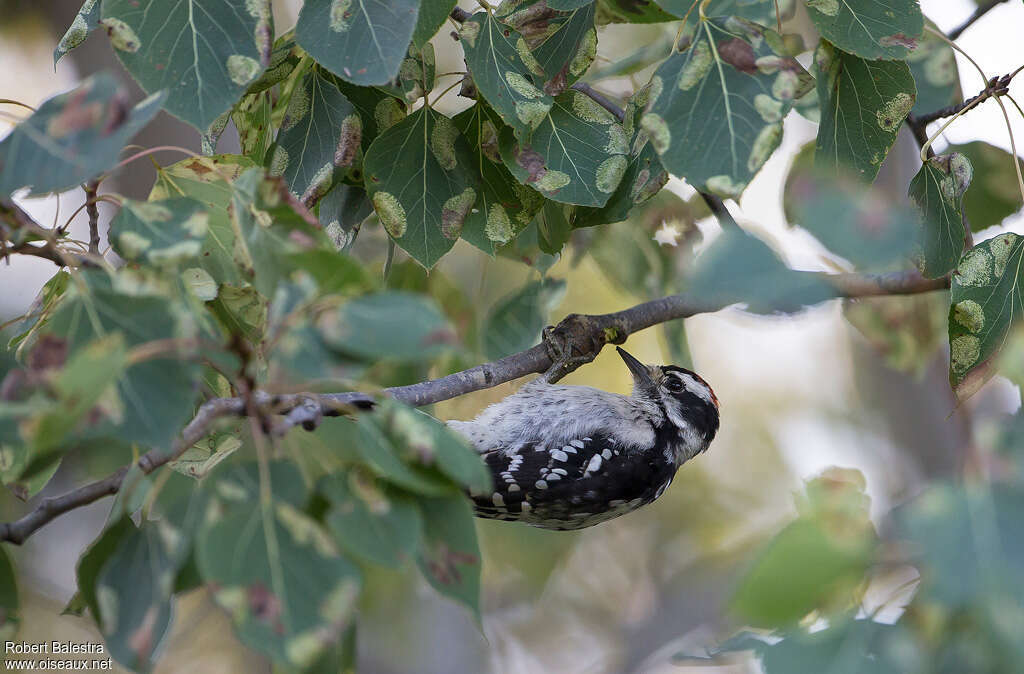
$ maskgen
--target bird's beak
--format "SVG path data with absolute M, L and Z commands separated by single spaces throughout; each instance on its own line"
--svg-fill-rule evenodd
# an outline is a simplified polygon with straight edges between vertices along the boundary
M 618 353 L 629 369 L 633 377 L 635 391 L 641 391 L 653 393 L 656 389 L 657 385 L 652 376 L 650 369 L 629 353 L 620 347 L 615 347 Z

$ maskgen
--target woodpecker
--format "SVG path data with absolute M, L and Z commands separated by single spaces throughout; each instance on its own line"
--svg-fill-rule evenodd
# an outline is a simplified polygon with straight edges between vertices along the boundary
M 521 522 L 546 529 L 571 530 L 592 526 L 640 508 L 661 496 L 682 464 L 707 450 L 719 427 L 719 403 L 711 387 L 695 372 L 673 365 L 647 366 L 619 347 L 618 352 L 633 376 L 633 394 L 626 396 L 584 386 L 552 385 L 543 377 L 526 384 L 520 391 L 488 407 L 472 421 L 448 421 L 448 425 L 475 446 L 493 475 L 493 493 L 471 494 L 478 517 Z

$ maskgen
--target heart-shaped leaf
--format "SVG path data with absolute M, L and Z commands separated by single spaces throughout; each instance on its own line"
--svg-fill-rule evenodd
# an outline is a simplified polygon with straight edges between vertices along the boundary
M 283 166 L 283 175 L 292 193 L 298 196 L 303 205 L 310 206 L 326 194 L 336 180 L 336 173 L 343 173 L 355 167 L 359 159 L 362 137 L 362 121 L 352 105 L 334 84 L 334 78 L 314 67 L 296 86 L 278 134 L 275 155 L 275 168 Z
M 163 0 L 103 0 L 101 25 L 106 29 L 119 59 L 146 93 L 168 90 L 164 109 L 203 132 L 234 105 L 250 84 L 260 76 L 270 59 L 273 36 L 273 29 L 269 2 L 265 0 L 189 0 L 185 2 L 167 2 Z
M 673 174 L 684 178 L 697 189 L 732 198 L 738 197 L 781 141 L 783 119 L 800 96 L 813 84 L 811 78 L 796 60 L 784 54 L 779 35 L 740 17 L 702 19 L 692 43 L 685 52 L 674 54 L 658 68 L 651 81 L 646 110 L 640 122 L 666 167 Z
M 422 265 L 429 269 L 451 248 L 459 237 L 466 218 L 477 200 L 477 180 L 473 171 L 474 163 L 468 144 L 451 120 L 425 106 L 380 134 L 367 151 L 364 161 L 364 168 L 367 191 L 381 222 L 392 239 Z
M 597 44 L 597 34 L 595 24 L 597 2 L 579 3 L 574 0 L 563 0 L 564 7 L 577 6 L 569 11 L 560 11 L 540 0 L 516 7 L 514 13 L 502 17 L 500 7 L 497 13 L 503 22 L 515 29 L 525 38 L 525 44 L 532 56 L 530 71 L 542 79 L 544 92 L 556 97 L 584 74 L 596 56 Z M 524 59 L 529 62 L 530 58 L 520 49 Z

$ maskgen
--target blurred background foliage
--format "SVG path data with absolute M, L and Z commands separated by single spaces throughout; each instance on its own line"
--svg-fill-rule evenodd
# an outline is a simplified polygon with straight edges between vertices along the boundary
M 309 223 L 287 222 L 266 259 L 251 261 L 266 298 L 228 277 L 234 263 L 209 259 L 200 266 L 220 284 L 206 325 L 179 321 L 178 304 L 204 299 L 206 276 L 151 294 L 160 279 L 140 273 L 113 289 L 99 273 L 85 274 L 107 317 L 151 301 L 150 310 L 123 342 L 75 357 L 101 359 L 110 382 L 126 372 L 131 345 L 167 334 L 209 336 L 225 324 L 274 346 L 244 365 L 235 353 L 217 354 L 219 365 L 281 389 L 336 391 L 355 381 L 401 386 L 531 347 L 543 327 L 567 313 L 604 313 L 685 289 L 748 304 L 748 312 L 733 309 L 666 324 L 630 337 L 629 348 L 644 361 L 691 365 L 713 385 L 723 405 L 722 429 L 710 452 L 685 467 L 660 501 L 642 511 L 576 534 L 484 521 L 475 523 L 482 557 L 478 607 L 472 574 L 459 575 L 459 533 L 444 529 L 467 515 L 450 497 L 454 484 L 473 484 L 473 466 L 437 429 L 435 450 L 450 453 L 440 469 L 420 467 L 404 450 L 407 431 L 427 423 L 401 408 L 354 423 L 329 419 L 313 433 L 290 432 L 271 450 L 277 532 L 288 544 L 295 601 L 353 601 L 359 619 L 315 665 L 332 672 L 355 642 L 358 671 L 373 672 L 754 672 L 1012 672 L 1024 669 L 1024 548 L 1018 532 L 1024 516 L 1024 421 L 1018 408 L 1024 376 L 1024 332 L 1010 330 L 998 358 L 1000 375 L 963 403 L 949 390 L 948 293 L 825 302 L 828 289 L 793 281 L 790 270 L 900 269 L 907 229 L 917 225 L 905 190 L 920 165 L 914 140 L 901 131 L 871 193 L 811 188 L 818 107 L 809 96 L 787 118 L 782 146 L 732 208 L 749 235 L 723 234 L 694 190 L 677 180 L 618 223 L 573 229 L 554 202 L 493 259 L 461 240 L 429 273 L 399 250 L 392 259 L 383 227 L 367 226 L 348 244 L 351 257 L 290 246 Z M 85 558 L 101 559 L 110 546 L 130 545 L 175 579 L 175 608 L 153 619 L 168 624 L 154 671 L 287 671 L 266 659 L 289 648 L 244 615 L 222 611 L 233 599 L 201 586 L 200 579 L 238 582 L 213 551 L 190 562 L 121 519 L 145 503 L 147 516 L 184 532 L 199 506 L 177 498 L 177 481 L 218 471 L 221 487 L 189 498 L 210 500 L 220 519 L 205 529 L 198 547 L 216 551 L 217 535 L 251 522 L 257 495 L 254 437 L 246 421 L 230 420 L 159 476 L 130 475 L 121 495 L 57 519 L 21 546 L 0 551 L 0 637 L 21 640 L 124 641 L 97 598 L 133 579 L 96 575 L 92 596 L 76 579 L 76 560 L 104 530 Z M 35 105 L 98 71 L 113 70 L 132 88 L 103 36 L 94 36 L 51 69 L 49 53 L 80 6 L 72 0 L 49 3 L 2 1 L 0 92 Z M 58 464 L 44 452 L 30 468 L 3 463 L 9 489 L 0 496 L 0 520 L 14 520 L 34 493 L 55 494 L 119 467 L 139 446 L 174 434 L 191 413 L 191 399 L 168 394 L 180 380 L 136 372 L 130 401 L 143 400 L 159 419 L 112 442 L 104 429 Z M 942 142 L 969 158 L 975 173 L 962 205 L 979 241 L 1022 225 L 1007 153 L 980 111 L 962 120 Z M 673 40 L 676 24 L 610 24 L 601 33 L 595 65 L 582 79 L 624 96 L 646 81 Z M 225 194 L 186 161 L 156 169 L 138 161 L 108 183 L 131 199 L 179 194 L 226 209 Z M 924 112 L 983 87 L 965 68 L 930 89 L 952 57 L 930 42 L 909 59 Z M 1023 8 L 1007 2 L 966 33 L 961 44 L 996 73 L 1018 66 L 999 57 Z M 15 260 L 3 269 L 0 323 L 24 313 L 52 269 Z M 625 392 L 630 378 L 613 355 L 605 353 L 565 381 Z M 468 418 L 518 388 L 516 381 L 431 407 L 438 419 Z M 141 145 L 200 145 L 195 130 L 162 112 L 135 140 Z M 839 220 L 861 225 L 881 209 L 887 259 L 857 249 L 861 237 L 832 238 Z M 337 208 L 343 235 L 370 212 L 340 185 L 319 209 Z M 924 14 L 948 30 L 974 10 L 973 2 L 922 2 Z M 351 539 L 353 507 L 390 502 L 386 517 L 367 509 L 383 534 Z M 813 46 L 817 36 L 801 3 L 781 2 L 787 30 Z M 462 70 L 461 52 L 443 30 L 433 43 L 436 73 Z M 145 215 L 126 209 L 110 227 L 115 252 L 133 259 L 117 234 L 145 227 Z M 324 553 L 303 518 L 320 517 L 351 564 Z M 219 149 L 259 154 L 261 140 L 227 128 Z M 149 591 L 124 602 L 144 611 L 168 588 L 138 579 Z M 103 383 L 66 372 L 65 392 L 103 391 Z M 595 7 L 601 22 L 633 10 L 634 4 L 600 0 Z M 300 2 L 274 2 L 276 25 L 293 26 Z M 205 391 L 228 394 L 227 381 L 208 369 L 200 374 Z M 41 222 L 56 218 L 53 200 L 26 201 Z M 284 116 L 257 96 L 247 105 L 247 115 Z M 753 268 L 774 282 L 729 283 Z M 203 167 L 245 176 L 248 162 Z M 465 106 L 452 94 L 436 106 L 448 115 Z M 13 351 L 0 351 L 0 372 L 17 368 Z M 258 576 L 273 566 L 252 555 L 247 569 Z M 59 206 L 65 215 L 83 202 L 69 192 Z M 77 613 L 88 605 L 100 625 L 61 612 Z M 16 321 L 4 337 L 19 335 L 33 324 Z M 690 3 L 659 3 L 680 16 Z M 283 282 L 276 269 L 306 271 Z M 408 508 L 408 493 L 430 506 Z M 268 198 L 254 183 L 250 202 Z M 231 225 L 211 215 L 206 228 Z M 429 556 L 444 540 L 444 560 Z M 69 398 L 47 401 L 63 411 Z

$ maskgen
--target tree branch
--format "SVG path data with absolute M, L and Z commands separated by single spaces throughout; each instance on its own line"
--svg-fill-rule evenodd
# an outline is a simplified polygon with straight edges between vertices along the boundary
M 8 257 L 13 254 L 23 254 L 49 260 L 60 267 L 69 266 L 96 266 L 97 262 L 89 256 L 65 252 L 59 248 L 53 230 L 48 229 L 39 224 L 12 199 L 0 200 L 0 223 L 6 223 L 7 226 L 0 226 L 0 240 L 4 244 L 0 249 L 0 260 Z M 11 240 L 12 233 L 18 233 L 18 243 Z M 33 245 L 37 241 L 42 241 L 42 245 Z
M 88 217 L 89 230 L 90 234 L 89 247 L 89 253 L 98 256 L 100 253 L 100 239 L 98 223 L 99 215 L 97 199 L 97 195 L 99 184 L 98 180 L 90 180 L 82 186 L 86 196 L 86 209 Z
M 1006 0 L 993 0 L 987 4 L 978 7 L 970 17 L 961 25 L 949 32 L 948 37 L 952 40 L 956 40 L 963 32 L 995 7 L 1008 1 Z
M 672 295 L 640 304 L 618 312 L 599 315 L 570 314 L 553 331 L 573 346 L 580 359 L 565 368 L 570 371 L 595 358 L 606 343 L 624 343 L 629 335 L 661 323 L 722 309 L 724 305 L 688 295 Z M 542 343 L 524 351 L 447 376 L 406 386 L 384 389 L 383 395 L 412 406 L 424 406 L 502 384 L 527 375 L 547 371 L 553 364 L 546 345 Z M 313 430 L 324 416 L 337 416 L 373 406 L 374 398 L 364 393 L 298 394 L 275 395 L 257 390 L 252 396 L 253 408 L 259 410 L 261 415 L 282 417 L 278 424 L 268 430 L 281 435 L 297 425 Z M 98 481 L 90 483 L 58 497 L 46 498 L 33 510 L 15 522 L 0 524 L 0 540 L 21 544 L 34 532 L 57 516 L 117 492 L 128 470 L 127 466 Z M 879 275 L 806 273 L 821 276 L 835 287 L 837 297 L 846 298 L 922 293 L 950 287 L 948 278 L 924 279 L 916 270 Z M 178 457 L 207 434 L 215 420 L 224 417 L 246 415 L 246 402 L 241 398 L 217 398 L 205 402 L 168 451 L 151 450 L 136 462 L 142 472 L 148 474 Z

